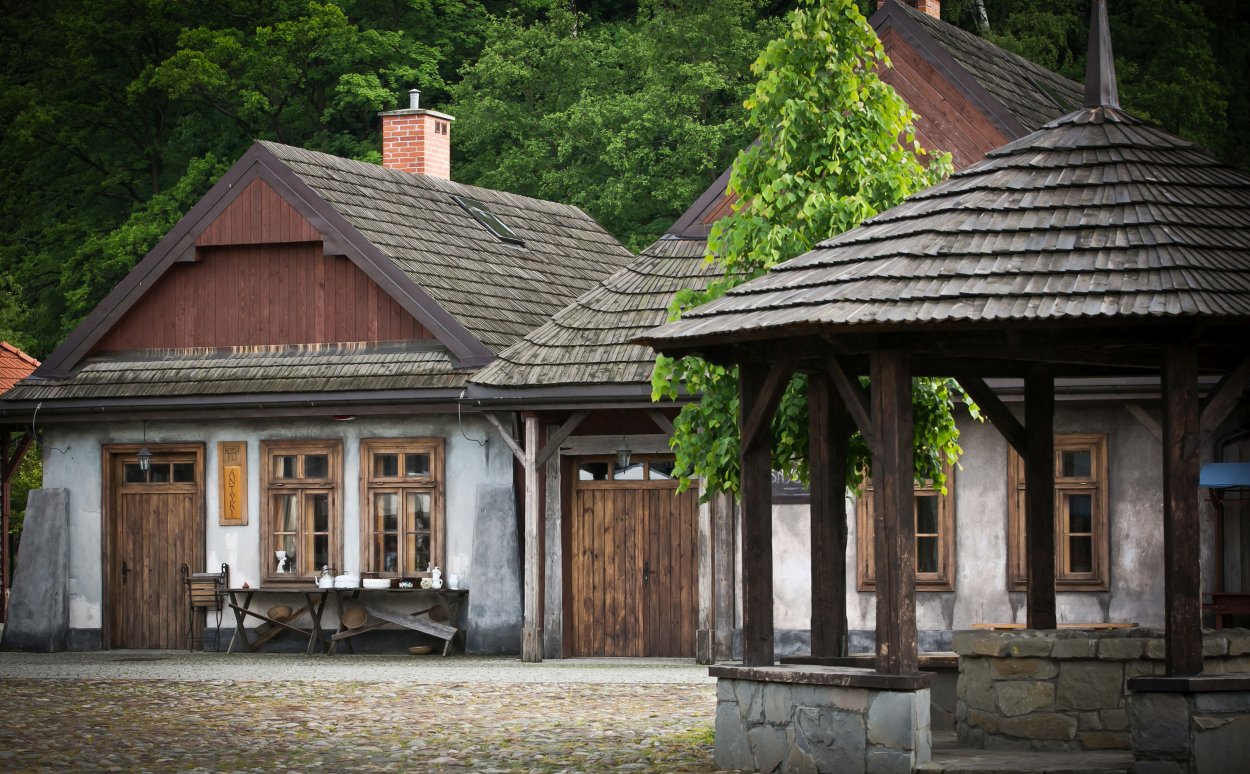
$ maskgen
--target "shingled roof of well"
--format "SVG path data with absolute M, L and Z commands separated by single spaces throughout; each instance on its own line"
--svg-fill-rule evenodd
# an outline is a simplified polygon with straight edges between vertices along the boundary
M 400 171 L 270 142 L 260 143 L 281 160 L 487 347 L 497 352 L 517 341 L 634 256 L 590 217 L 576 207 Z M 524 247 L 500 241 L 454 200 L 454 196 L 470 197 L 483 203 L 524 241 Z
M 29 375 L 39 364 L 40 362 L 8 342 L 0 342 L 0 395 L 11 386 Z
M 1250 317 L 1250 176 L 1217 162 L 1199 148 L 1112 106 L 1081 109 L 997 150 L 938 185 L 791 260 L 670 325 L 650 331 L 643 339 L 661 349 L 743 336 L 771 336 L 802 329 L 877 325 L 892 328 L 935 323 L 954 325 L 1029 323 L 1118 318 Z
M 915 21 L 979 83 L 1006 107 L 1009 112 L 1026 127 L 1036 128 L 1083 105 L 1083 86 L 1004 49 L 977 35 L 918 11 L 904 3 L 898 3 L 899 8 Z
M 551 321 L 532 332 L 472 377 L 473 384 L 501 387 L 639 383 L 649 382 L 656 355 L 650 348 L 630 342 L 644 331 L 662 323 L 668 318 L 668 307 L 678 290 L 704 286 L 720 272 L 702 260 L 706 244 L 703 240 L 663 238 L 644 250 L 634 262 L 617 272 L 554 316 Z
M 470 371 L 455 369 L 444 349 L 369 348 L 322 346 L 258 348 L 254 350 L 170 350 L 125 354 L 114 353 L 88 360 L 70 379 L 51 381 L 31 379 L 14 386 L 4 397 L 6 401 L 59 401 L 203 396 L 208 403 L 214 397 L 245 394 L 324 393 L 376 390 L 461 389 Z

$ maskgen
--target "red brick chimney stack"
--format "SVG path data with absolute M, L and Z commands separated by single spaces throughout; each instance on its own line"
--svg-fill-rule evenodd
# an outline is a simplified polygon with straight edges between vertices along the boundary
M 419 108 L 420 91 L 412 88 L 409 108 L 382 112 L 383 154 L 383 166 L 411 173 L 428 175 L 450 180 L 450 125 L 454 118 L 447 114 Z
M 940 0 L 897 0 L 903 2 L 932 17 L 940 19 Z M 877 7 L 879 8 L 885 4 L 886 0 L 877 0 Z

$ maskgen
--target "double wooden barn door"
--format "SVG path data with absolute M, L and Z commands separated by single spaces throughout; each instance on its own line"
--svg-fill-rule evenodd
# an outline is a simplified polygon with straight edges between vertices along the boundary
M 135 447 L 109 447 L 104 451 L 108 488 L 104 577 L 107 591 L 107 648 L 168 649 L 184 647 L 188 616 L 179 568 L 185 561 L 193 573 L 203 571 L 205 551 L 204 522 L 203 446 L 153 446 L 149 470 L 142 471 Z
M 678 494 L 670 461 L 640 460 L 622 469 L 609 459 L 585 459 L 575 463 L 570 532 L 571 624 L 571 656 L 694 656 L 697 618 L 698 493 L 693 490 Z

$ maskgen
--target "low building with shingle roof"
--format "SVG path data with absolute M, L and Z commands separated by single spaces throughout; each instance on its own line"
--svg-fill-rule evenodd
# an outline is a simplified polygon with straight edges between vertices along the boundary
M 278 591 L 258 597 L 247 627 L 266 621 L 263 610 L 305 587 L 322 568 L 386 578 L 431 579 L 433 566 L 473 593 L 461 619 L 417 628 L 447 637 L 467 628 L 459 642 L 472 653 L 516 652 L 521 640 L 513 468 L 505 440 L 479 411 L 459 404 L 468 376 L 634 257 L 577 207 L 452 182 L 448 177 L 451 116 L 417 107 L 383 114 L 383 167 L 269 142 L 257 142 L 47 358 L 0 399 L 0 425 L 43 438 L 46 486 L 68 491 L 69 527 L 72 577 L 54 577 L 70 600 L 69 638 L 48 647 L 173 648 L 197 641 L 203 618 L 188 626 L 178 567 L 196 572 L 229 564 L 233 584 Z M 378 616 L 407 622 L 401 607 L 428 609 L 432 602 L 418 593 L 388 597 Z M 419 634 L 406 630 L 354 639 L 362 649 L 407 645 Z M 316 648 L 319 633 L 298 647 Z M 328 610 L 324 624 L 341 628 Z

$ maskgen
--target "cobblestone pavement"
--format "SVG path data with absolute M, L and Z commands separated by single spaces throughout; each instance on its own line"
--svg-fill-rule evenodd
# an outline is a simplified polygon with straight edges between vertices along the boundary
M 344 657 L 197 654 L 123 651 L 88 654 L 0 654 L 0 771 L 473 771 L 478 772 L 715 771 L 711 751 L 716 682 L 690 662 L 552 661 L 526 666 L 513 659 L 366 656 Z

